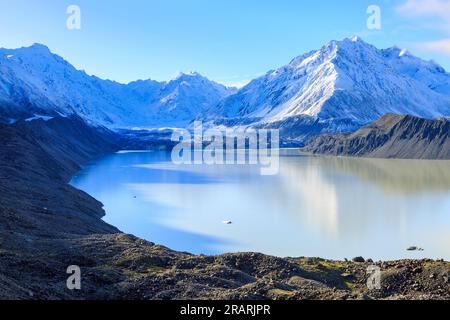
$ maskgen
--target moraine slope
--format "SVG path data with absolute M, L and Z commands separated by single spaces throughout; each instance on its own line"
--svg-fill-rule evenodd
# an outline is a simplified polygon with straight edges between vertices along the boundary
M 435 120 L 429 120 L 411 116 L 407 116 L 388 114 L 383 117 L 379 120 L 351 134 L 346 134 L 324 135 L 313 138 L 307 144 L 304 150 L 312 153 L 339 156 L 350 156 L 384 158 L 421 159 L 450 159 L 450 120 L 445 119 Z

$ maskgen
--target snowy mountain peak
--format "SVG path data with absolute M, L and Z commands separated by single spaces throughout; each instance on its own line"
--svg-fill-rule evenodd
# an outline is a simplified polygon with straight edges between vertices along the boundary
M 0 52 L 5 53 L 15 53 L 16 56 L 24 58 L 26 57 L 30 58 L 38 56 L 50 57 L 54 55 L 47 46 L 44 45 L 39 43 L 35 43 L 30 46 L 26 47 L 22 47 L 17 49 L 12 49 L 0 48 Z
M 25 47 L 22 49 L 29 49 L 35 52 L 39 51 L 37 52 L 51 53 L 50 49 L 46 46 L 42 44 L 38 43 L 33 43 L 29 48 Z
M 176 77 L 168 81 L 168 83 L 174 82 L 187 81 L 189 82 L 196 81 L 208 80 L 209 81 L 206 77 L 204 77 L 200 74 L 196 72 L 192 72 L 186 73 L 180 72 Z
M 192 71 L 191 71 L 187 73 L 181 72 L 179 73 L 178 77 L 201 77 L 201 76 L 198 72 Z
M 180 72 L 172 79 L 167 82 L 178 81 L 186 81 L 201 80 L 208 79 L 199 73 L 194 71 L 192 71 L 187 73 L 181 72 Z
M 406 49 L 402 49 L 399 54 L 399 57 L 402 57 L 410 54 Z
M 305 124 L 317 126 L 310 130 L 331 132 L 351 130 L 373 121 L 387 113 L 406 114 L 429 118 L 450 116 L 450 74 L 433 61 L 425 61 L 400 48 L 379 49 L 359 38 L 354 37 L 329 42 L 319 49 L 296 57 L 287 65 L 271 71 L 238 90 L 218 84 L 195 72 L 181 73 L 170 81 L 139 80 L 126 85 L 98 78 L 77 70 L 61 57 L 51 53 L 47 47 L 37 44 L 30 47 L 12 50 L 0 48 L 0 120 L 5 121 L 21 118 L 25 119 L 38 115 L 46 116 L 76 114 L 96 124 L 102 124 L 111 127 L 148 127 L 187 126 L 193 119 L 207 118 L 216 122 L 285 128 L 304 128 Z
M 317 61 L 321 63 L 326 62 L 324 61 L 330 62 L 338 56 L 341 55 L 345 55 L 350 56 L 365 53 L 378 50 L 373 46 L 360 38 L 355 36 L 351 38 L 346 38 L 342 40 L 333 40 L 324 45 L 321 49 L 312 51 L 308 53 L 299 56 L 295 58 L 290 62 L 288 66 L 301 67 L 314 61 Z
M 318 50 L 300 56 L 294 59 L 287 65 L 270 72 L 252 82 L 220 103 L 216 118 L 232 118 L 244 123 L 254 122 L 263 125 L 273 124 L 278 125 L 288 123 L 302 117 L 310 118 L 321 123 L 326 123 L 324 130 L 338 131 L 354 129 L 377 119 L 386 113 L 409 114 L 429 118 L 450 115 L 450 76 L 443 68 L 432 62 L 425 61 L 397 48 L 381 50 L 359 38 L 352 37 L 339 41 L 331 41 Z
M 95 124 L 102 124 L 110 127 L 159 126 L 184 126 L 202 114 L 205 109 L 217 104 L 221 100 L 233 92 L 225 87 L 209 80 L 197 73 L 183 74 L 175 80 L 167 82 L 159 82 L 151 80 L 144 80 L 132 82 L 126 85 L 88 75 L 83 71 L 78 70 L 58 55 L 54 54 L 44 45 L 35 44 L 31 46 L 17 49 L 0 49 L 0 120 L 9 122 L 19 118 L 26 119 L 36 114 L 52 116 L 56 114 L 67 115 L 75 113 Z

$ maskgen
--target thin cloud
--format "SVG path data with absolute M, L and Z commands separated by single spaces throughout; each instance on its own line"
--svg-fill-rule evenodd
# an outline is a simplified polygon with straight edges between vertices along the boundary
M 404 3 L 397 7 L 397 11 L 402 14 L 407 16 L 414 17 L 436 17 L 441 19 L 450 24 L 450 0 L 406 0 Z
M 424 51 L 436 53 L 444 55 L 450 55 L 450 38 L 448 39 L 440 40 L 438 41 L 424 42 L 416 44 L 417 48 Z
M 450 0 L 407 0 L 396 8 L 398 13 L 406 17 L 413 18 L 418 18 L 433 19 L 433 26 L 435 30 L 443 31 L 446 33 L 450 33 Z M 420 42 L 413 44 L 418 50 L 445 55 L 450 55 L 450 38 L 444 36 L 443 38 L 435 41 Z M 428 22 L 427 26 L 429 29 L 430 25 Z

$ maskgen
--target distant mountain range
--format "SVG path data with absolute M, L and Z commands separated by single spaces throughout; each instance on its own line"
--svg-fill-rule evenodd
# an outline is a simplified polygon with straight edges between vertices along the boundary
M 104 125 L 110 128 L 151 127 L 186 127 L 195 119 L 206 120 L 211 125 L 267 127 L 280 128 L 285 138 L 305 140 L 317 134 L 354 131 L 388 113 L 407 114 L 429 119 L 450 116 L 450 74 L 435 63 L 422 60 L 397 47 L 381 50 L 355 37 L 338 41 L 332 41 L 321 48 L 293 59 L 289 64 L 254 80 L 240 90 L 223 86 L 196 73 L 182 74 L 170 81 L 162 82 L 143 80 L 125 84 L 100 79 L 80 71 L 42 45 L 10 50 L 0 48 L 0 119 L 4 122 L 11 122 L 26 117 L 76 114 L 92 123 Z
M 18 118 L 31 117 L 35 115 L 66 115 L 76 114 L 94 124 L 101 124 L 111 128 L 141 126 L 163 127 L 168 126 L 184 127 L 195 118 L 228 95 L 234 93 L 235 89 L 231 89 L 207 79 L 196 73 L 178 75 L 175 79 L 165 82 L 159 82 L 151 80 L 140 80 L 126 85 L 88 75 L 83 71 L 79 71 L 58 55 L 52 54 L 48 48 L 38 43 L 30 47 L 11 50 L 7 49 L 0 49 L 0 93 L 1 117 L 4 122 L 12 121 Z
M 312 153 L 339 156 L 352 156 L 382 158 L 423 159 L 450 159 L 450 120 L 444 119 L 429 120 L 407 115 L 403 116 L 399 115 L 387 114 L 380 119 L 370 124 L 351 134 L 325 134 L 314 138 L 310 140 L 304 150 Z

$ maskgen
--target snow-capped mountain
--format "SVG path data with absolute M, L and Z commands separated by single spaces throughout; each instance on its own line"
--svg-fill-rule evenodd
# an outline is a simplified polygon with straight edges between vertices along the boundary
M 356 37 L 339 41 L 332 41 L 320 49 L 295 58 L 287 65 L 254 80 L 235 94 L 224 99 L 218 106 L 213 108 L 208 114 L 216 113 L 211 117 L 216 124 L 222 123 L 245 124 L 252 123 L 259 126 L 273 126 L 293 130 L 301 127 L 305 130 L 332 132 L 352 130 L 375 120 L 388 113 L 407 114 L 428 118 L 450 116 L 450 74 L 433 62 L 427 62 L 413 56 L 406 51 L 395 48 L 380 50 Z
M 282 136 L 299 140 L 325 132 L 352 131 L 389 113 L 408 114 L 425 118 L 450 117 L 450 74 L 436 63 L 422 60 L 397 47 L 381 50 L 355 37 L 339 41 L 332 41 L 321 48 L 293 59 L 289 64 L 254 80 L 239 90 L 215 83 L 196 73 L 182 74 L 169 81 L 141 80 L 125 84 L 100 79 L 77 70 L 61 57 L 51 53 L 47 47 L 40 45 L 17 49 L 0 49 L 0 121 L 11 121 L 21 118 L 40 118 L 57 114 L 66 115 L 75 113 L 92 123 L 105 125 L 111 128 L 130 127 L 186 127 L 195 119 L 208 120 L 211 125 L 267 127 L 280 128 Z
M 182 74 L 170 81 L 160 82 L 149 80 L 133 82 L 127 85 L 87 75 L 84 71 L 79 71 L 62 58 L 52 53 L 43 45 L 36 44 L 30 47 L 15 49 L 0 49 L 0 113 L 3 121 L 37 115 L 67 115 L 76 113 L 92 123 L 105 125 L 109 127 L 153 126 L 184 126 L 234 91 L 222 85 L 215 83 L 196 73 Z
M 129 86 L 135 94 L 135 98 L 144 102 L 152 111 L 152 121 L 146 125 L 160 126 L 165 124 L 175 126 L 185 126 L 195 118 L 205 116 L 205 110 L 215 106 L 220 101 L 225 97 L 235 92 L 235 89 L 226 87 L 217 83 L 211 81 L 195 72 L 188 73 L 190 74 L 181 73 L 175 78 L 167 82 L 159 83 L 156 93 L 151 98 L 149 95 L 156 83 L 143 82 L 139 81 L 130 83 Z

